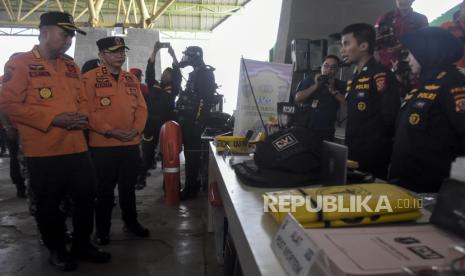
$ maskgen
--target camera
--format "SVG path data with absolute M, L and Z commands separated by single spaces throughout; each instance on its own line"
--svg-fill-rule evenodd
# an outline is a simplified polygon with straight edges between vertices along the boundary
M 398 55 L 399 61 L 396 68 L 394 68 L 394 73 L 401 76 L 402 77 L 408 77 L 411 71 L 410 67 L 407 60 L 406 60 L 409 54 L 408 50 L 404 49 L 401 49 Z
M 376 44 L 377 48 L 389 48 L 394 46 L 395 42 L 395 39 L 393 27 L 383 24 L 376 28 Z
M 325 75 L 320 75 L 317 79 L 318 82 L 322 84 L 329 84 L 329 76 Z

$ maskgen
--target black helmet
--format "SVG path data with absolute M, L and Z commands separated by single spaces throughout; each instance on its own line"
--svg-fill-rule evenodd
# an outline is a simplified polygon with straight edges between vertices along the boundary
M 190 46 L 186 48 L 187 49 L 183 52 L 183 56 L 180 63 L 180 67 L 193 66 L 197 65 L 203 62 L 203 52 L 201 47 L 195 46 Z

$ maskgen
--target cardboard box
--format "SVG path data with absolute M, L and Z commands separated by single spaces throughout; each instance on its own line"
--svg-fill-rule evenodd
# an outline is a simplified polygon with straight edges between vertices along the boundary
M 344 275 L 401 275 L 403 267 L 420 267 L 441 266 L 445 264 L 450 245 L 458 244 L 464 241 L 441 230 L 430 224 L 425 225 L 376 227 L 367 227 L 336 229 L 305 229 L 306 234 L 317 246 L 314 251 L 320 250 L 319 260 L 314 265 L 325 270 L 327 275 L 335 276 Z

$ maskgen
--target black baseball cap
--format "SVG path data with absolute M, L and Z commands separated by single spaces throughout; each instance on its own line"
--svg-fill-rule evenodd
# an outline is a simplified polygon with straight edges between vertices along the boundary
M 110 51 L 115 51 L 122 48 L 129 50 L 129 48 L 125 45 L 125 41 L 122 37 L 112 36 L 113 37 L 108 37 L 100 39 L 96 43 L 98 47 L 99 51 L 105 50 L 106 49 Z
M 63 12 L 54 11 L 52 12 L 43 13 L 40 17 L 40 22 L 39 27 L 46 26 L 51 26 L 55 25 L 60 27 L 66 31 L 72 31 L 72 32 L 76 31 L 80 33 L 81 34 L 86 35 L 86 32 L 80 29 L 76 26 L 73 18 L 70 14 Z

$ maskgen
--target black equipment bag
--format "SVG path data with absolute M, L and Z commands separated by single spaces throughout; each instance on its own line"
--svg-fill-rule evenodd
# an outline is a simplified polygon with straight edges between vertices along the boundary
M 255 152 L 254 159 L 233 165 L 236 175 L 247 185 L 264 188 L 277 187 L 275 188 L 306 186 L 314 184 L 319 180 L 320 174 L 322 139 L 317 135 L 305 128 L 297 127 L 281 130 L 267 137 L 265 141 L 258 144 Z

